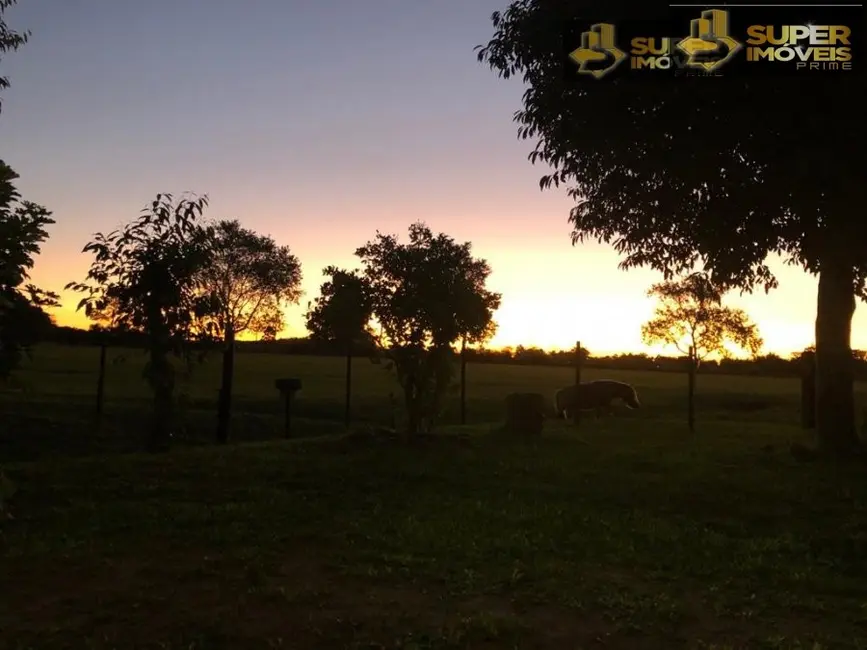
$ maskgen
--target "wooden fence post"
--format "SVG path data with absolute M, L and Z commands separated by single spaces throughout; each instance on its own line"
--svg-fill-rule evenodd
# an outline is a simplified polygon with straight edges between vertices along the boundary
M 352 374 L 352 358 L 353 348 L 351 340 L 347 347 L 345 382 L 345 427 L 349 430 L 351 423 L 351 396 Z
M 580 425 L 580 408 L 578 408 L 580 401 L 578 391 L 580 391 L 582 363 L 581 345 L 580 340 L 576 342 L 575 363 L 576 402 L 573 411 L 573 416 L 574 426 L 577 427 Z
M 466 367 L 467 363 L 466 358 L 466 336 L 462 340 L 460 356 L 461 377 L 460 378 L 460 421 L 461 425 L 466 425 Z
M 99 370 L 97 386 L 96 403 L 96 410 L 97 418 L 99 419 L 103 413 L 104 389 L 106 367 L 107 345 L 103 340 L 100 345 L 100 349 Z

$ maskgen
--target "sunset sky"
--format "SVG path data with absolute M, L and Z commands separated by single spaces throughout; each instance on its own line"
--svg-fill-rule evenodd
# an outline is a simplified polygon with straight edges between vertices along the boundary
M 303 335 L 305 304 L 316 296 L 326 264 L 354 266 L 353 251 L 380 230 L 405 236 L 408 224 L 419 219 L 461 241 L 469 240 L 493 268 L 490 287 L 504 294 L 495 344 L 568 348 L 578 339 L 592 352 L 644 351 L 639 330 L 654 308 L 645 290 L 661 276 L 649 271 L 619 271 L 617 253 L 603 245 L 572 246 L 567 218 L 570 202 L 562 190 L 539 191 L 538 178 L 547 171 L 526 161 L 534 143 L 518 140 L 512 114 L 520 107 L 521 81 L 503 81 L 476 60 L 473 47 L 491 36 L 490 13 L 507 5 L 507 0 L 234 0 L 22 0 L 6 14 L 11 28 L 32 30 L 32 41 L 4 59 L 1 72 L 11 78 L 0 117 L 0 156 L 20 174 L 19 188 L 25 198 L 47 206 L 57 218 L 33 275 L 36 284 L 58 291 L 67 281 L 83 279 L 91 258 L 79 252 L 93 232 L 111 230 L 134 217 L 159 192 L 193 191 L 211 197 L 210 218 L 234 218 L 290 247 L 303 264 L 305 298 L 287 312 L 287 335 Z M 732 296 L 729 303 L 744 307 L 758 324 L 769 351 L 786 353 L 812 343 L 817 281 L 800 271 L 777 263 L 781 287 L 769 295 Z M 56 317 L 61 324 L 88 325 L 69 295 Z M 853 347 L 867 348 L 865 309 L 859 305 L 853 330 Z

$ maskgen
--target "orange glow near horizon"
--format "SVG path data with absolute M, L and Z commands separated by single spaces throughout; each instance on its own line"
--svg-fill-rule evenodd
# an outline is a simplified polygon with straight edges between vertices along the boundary
M 487 245 L 484 236 L 474 238 L 474 253 L 489 260 L 493 269 L 488 287 L 503 294 L 502 305 L 495 315 L 498 326 L 496 334 L 484 347 L 494 349 L 521 345 L 549 350 L 571 350 L 578 341 L 594 355 L 626 353 L 679 354 L 675 349 L 644 345 L 640 338 L 640 326 L 652 316 L 655 302 L 645 294 L 648 287 L 661 278 L 658 274 L 645 270 L 621 271 L 617 269 L 618 258 L 614 252 L 600 246 L 571 247 L 567 236 L 555 252 L 505 249 L 497 245 Z M 758 325 L 765 342 L 762 352 L 786 356 L 812 343 L 815 278 L 777 263 L 773 269 L 780 275 L 781 287 L 766 296 L 761 289 L 751 295 L 730 294 L 726 304 L 744 308 Z M 280 337 L 305 336 L 304 317 L 308 302 L 316 296 L 323 277 L 319 271 L 329 263 L 323 256 L 317 263 L 308 263 L 303 284 L 305 293 L 299 304 L 286 307 L 286 325 Z M 52 312 L 59 324 L 87 328 L 90 323 L 83 313 L 74 311 L 79 296 L 62 291 L 62 306 Z M 867 347 L 863 333 L 864 309 L 858 308 L 853 329 L 853 348 Z M 54 274 L 46 271 L 49 265 L 40 260 L 37 276 L 44 281 Z M 356 261 L 350 256 L 335 260 L 338 265 L 353 268 Z M 86 270 L 89 258 L 82 256 L 77 260 L 81 276 Z M 292 248 L 295 252 L 304 263 L 303 251 Z
M 318 192 L 292 199 L 292 194 L 253 201 L 249 195 L 213 196 L 205 217 L 213 219 L 238 216 L 246 227 L 271 235 L 279 244 L 287 244 L 302 263 L 304 293 L 298 305 L 288 306 L 283 337 L 305 336 L 304 313 L 323 281 L 322 269 L 329 265 L 357 269 L 355 249 L 374 237 L 377 230 L 398 235 L 405 242 L 409 223 L 422 220 L 435 232 L 445 232 L 459 242 L 472 241 L 474 255 L 488 260 L 492 271 L 487 286 L 503 294 L 501 306 L 495 316 L 499 328 L 487 347 L 533 346 L 548 349 L 573 349 L 577 340 L 594 355 L 626 352 L 677 353 L 643 345 L 639 327 L 653 315 L 655 303 L 645 293 L 662 275 L 646 269 L 618 270 L 619 256 L 611 247 L 594 243 L 572 246 L 567 218 L 571 202 L 563 193 L 541 192 L 533 184 L 537 170 L 522 168 L 523 182 L 508 181 L 509 195 L 500 197 L 495 178 L 464 185 L 464 195 L 448 196 L 421 205 L 415 195 L 392 195 L 388 204 L 380 204 L 370 192 L 357 203 L 349 197 L 333 197 L 325 203 Z M 756 323 L 765 342 L 763 353 L 773 352 L 784 356 L 813 343 L 817 279 L 792 266 L 771 260 L 781 287 L 766 295 L 763 290 L 741 296 L 735 292 L 726 297 L 726 304 L 743 308 Z M 70 280 L 83 280 L 92 258 L 80 252 L 92 232 L 111 230 L 136 214 L 128 206 L 145 205 L 150 194 L 142 192 L 137 200 L 117 196 L 100 211 L 89 210 L 86 201 L 72 201 L 51 231 L 32 275 L 36 285 L 59 291 Z M 74 309 L 80 296 L 60 291 L 64 305 L 54 313 L 59 323 L 87 328 L 88 320 Z M 852 343 L 854 348 L 867 349 L 865 310 L 860 304 L 854 318 Z M 88 214 L 93 225 L 84 231 L 76 217 Z M 306 216 L 303 220 L 285 220 L 285 212 Z M 22 186 L 22 194 L 39 199 L 38 193 Z
M 515 348 L 519 346 L 540 348 L 549 351 L 573 350 L 577 340 L 594 355 L 633 353 L 679 355 L 678 351 L 671 347 L 644 345 L 635 331 L 649 318 L 654 304 L 649 300 L 635 308 L 620 306 L 619 311 L 608 311 L 610 320 L 584 328 L 583 336 L 573 334 L 577 330 L 570 325 L 583 309 L 603 307 L 598 301 L 583 301 L 581 305 L 563 305 L 554 300 L 535 300 L 529 299 L 508 301 L 504 298 L 503 305 L 495 316 L 498 326 L 497 334 L 483 346 L 489 349 Z M 804 348 L 812 343 L 812 328 L 810 323 L 791 324 L 765 320 L 759 324 L 766 342 L 763 353 L 771 352 L 784 356 Z M 69 296 L 60 307 L 51 311 L 58 324 L 86 329 L 92 324 L 83 313 L 75 311 L 76 296 Z M 301 337 L 307 334 L 303 324 L 305 307 L 291 306 L 285 310 L 287 326 L 281 331 L 279 338 Z M 547 312 L 550 317 L 538 319 L 533 315 Z M 242 335 L 241 340 L 254 338 Z M 624 345 L 618 346 L 617 341 L 625 341 Z
M 415 195 L 392 195 L 388 204 L 377 204 L 375 196 L 364 196 L 358 205 L 348 197 L 334 197 L 325 203 L 317 192 L 292 199 L 291 194 L 252 201 L 249 195 L 213 197 L 205 216 L 214 219 L 238 216 L 246 227 L 271 235 L 279 244 L 287 244 L 302 263 L 304 293 L 298 305 L 288 306 L 283 337 L 305 336 L 304 313 L 323 281 L 322 269 L 331 264 L 346 268 L 357 268 L 355 249 L 374 237 L 377 230 L 398 235 L 405 242 L 410 222 L 425 221 L 434 232 L 445 232 L 459 242 L 472 241 L 474 255 L 488 260 L 492 270 L 488 287 L 503 294 L 501 306 L 495 316 L 498 331 L 487 347 L 539 347 L 545 349 L 573 349 L 577 340 L 594 355 L 626 352 L 673 353 L 677 351 L 646 347 L 640 339 L 640 326 L 652 316 L 655 302 L 645 294 L 650 285 L 661 280 L 661 274 L 646 269 L 618 270 L 619 255 L 610 247 L 594 243 L 572 246 L 567 218 L 571 202 L 563 193 L 541 192 L 533 184 L 537 171 L 531 167 L 520 172 L 526 179 L 519 184 L 510 179 L 508 196 L 501 196 L 495 180 L 488 179 L 464 186 L 464 195 L 447 196 L 420 206 Z M 792 266 L 771 260 L 781 287 L 766 295 L 763 290 L 741 296 L 735 292 L 726 297 L 726 304 L 743 308 L 756 323 L 765 342 L 763 353 L 772 352 L 784 356 L 813 343 L 817 279 Z M 136 202 L 119 196 L 101 210 L 88 212 L 86 202 L 73 201 L 64 216 L 59 215 L 34 269 L 33 280 L 39 286 L 58 291 L 70 280 L 83 280 L 92 258 L 80 252 L 92 232 L 111 230 L 130 218 L 128 205 L 145 205 L 149 195 L 142 192 Z M 81 327 L 90 325 L 84 315 L 74 310 L 80 296 L 60 291 L 64 305 L 54 313 L 59 323 Z M 854 348 L 867 349 L 865 310 L 859 305 L 854 318 L 852 342 Z M 85 231 L 77 224 L 77 215 L 88 214 L 93 225 Z M 303 221 L 285 221 L 286 205 L 292 205 L 291 213 L 305 215 Z M 24 196 L 38 194 L 23 186 Z

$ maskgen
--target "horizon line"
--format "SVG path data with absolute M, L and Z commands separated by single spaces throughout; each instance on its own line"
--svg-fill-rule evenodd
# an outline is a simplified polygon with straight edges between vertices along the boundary
M 539 351 L 547 355 L 574 354 L 576 348 L 548 347 L 531 344 L 518 344 L 487 345 L 483 344 L 468 344 L 467 349 L 473 352 L 485 352 L 498 353 L 509 352 L 513 354 L 520 348 L 527 351 Z M 594 358 L 599 359 L 622 356 L 643 356 L 649 358 L 656 358 L 667 359 L 684 357 L 685 353 L 639 351 L 635 350 L 599 351 L 595 352 L 581 345 L 582 349 L 586 352 L 586 358 Z M 729 360 L 744 361 L 772 356 L 784 359 L 797 356 L 806 349 L 814 347 L 814 343 L 801 348 L 779 351 L 768 350 L 753 357 L 746 355 L 730 355 Z M 236 345 L 244 345 L 257 344 L 262 345 L 287 343 L 310 340 L 310 333 L 302 335 L 280 337 L 270 341 L 264 341 L 260 339 L 240 338 L 236 340 Z M 55 325 L 59 329 L 69 329 L 89 334 L 92 330 L 70 325 Z M 705 361 L 721 361 L 725 359 L 719 355 L 715 354 L 706 358 Z M 51 343 L 63 345 L 62 342 L 47 340 L 43 343 Z M 861 350 L 852 348 L 853 353 Z M 457 346 L 459 342 L 455 342 L 451 346 Z

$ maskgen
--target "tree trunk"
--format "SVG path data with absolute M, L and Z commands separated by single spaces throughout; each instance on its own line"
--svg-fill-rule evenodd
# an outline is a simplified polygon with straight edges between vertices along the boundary
M 151 347 L 150 356 L 150 383 L 153 391 L 154 401 L 153 418 L 146 443 L 147 451 L 154 453 L 164 452 L 169 450 L 173 415 L 173 370 L 164 349 L 157 344 Z
M 217 433 L 216 439 L 219 444 L 224 444 L 228 443 L 231 414 L 231 404 L 233 383 L 235 350 L 234 332 L 230 326 L 225 331 L 222 364 L 221 386 L 219 396 Z
M 174 370 L 168 356 L 171 349 L 170 334 L 163 319 L 159 305 L 152 296 L 147 305 L 147 322 L 146 329 L 148 336 L 149 367 L 146 372 L 146 377 L 152 389 L 154 401 L 153 418 L 146 442 L 147 450 L 154 453 L 168 451 L 170 444 L 173 422 Z
M 581 346 L 580 341 L 576 341 L 575 366 L 575 373 L 576 401 L 580 402 L 580 395 L 582 379 L 582 365 Z M 576 428 L 580 426 L 581 416 L 581 409 L 577 407 L 577 402 L 573 414 L 573 423 Z
M 96 409 L 97 419 L 101 416 L 103 412 L 105 375 L 106 373 L 106 364 L 107 346 L 104 340 L 100 345 L 99 374 L 97 384 Z
M 466 337 L 463 337 L 461 346 L 460 359 L 460 421 L 461 425 L 466 425 L 466 367 L 467 363 L 466 352 Z
M 352 374 L 352 345 L 350 341 L 347 346 L 346 366 L 345 387 L 345 425 L 347 429 L 351 426 L 351 396 Z
M 850 456 L 859 446 L 855 419 L 853 363 L 850 341 L 852 318 L 855 310 L 854 279 L 854 270 L 836 255 L 831 253 L 821 260 L 819 276 L 815 333 L 816 341 L 816 427 L 819 444 L 823 451 L 838 457 Z
M 695 349 L 690 347 L 688 362 L 688 426 L 691 433 L 695 432 L 695 397 L 696 369 Z
M 405 392 L 405 404 L 407 412 L 407 420 L 406 433 L 411 436 L 417 435 L 421 424 L 420 402 L 416 382 L 413 377 L 408 377 L 404 388 Z

